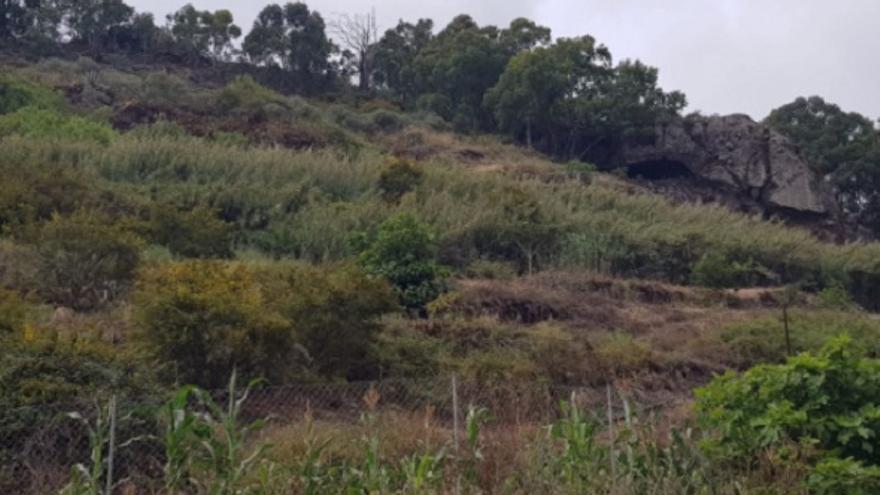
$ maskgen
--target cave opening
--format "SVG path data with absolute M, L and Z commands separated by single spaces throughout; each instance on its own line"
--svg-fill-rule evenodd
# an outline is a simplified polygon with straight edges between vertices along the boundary
M 632 179 L 642 179 L 656 181 L 667 179 L 681 179 L 694 177 L 694 174 L 681 162 L 669 160 L 651 160 L 628 165 L 626 168 L 627 176 Z

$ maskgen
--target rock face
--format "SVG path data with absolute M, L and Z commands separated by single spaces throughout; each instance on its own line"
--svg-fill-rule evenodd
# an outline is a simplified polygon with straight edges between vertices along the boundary
M 791 217 L 810 218 L 814 220 L 829 219 L 835 211 L 833 198 L 820 179 L 799 155 L 796 148 L 784 137 L 744 115 L 710 116 L 694 116 L 656 125 L 654 145 L 630 144 L 623 147 L 616 161 L 618 165 L 626 166 L 630 176 L 657 183 L 661 192 L 671 187 L 681 199 L 699 199 L 691 196 L 701 196 L 705 199 L 724 203 L 742 210 L 761 210 Z M 674 188 L 676 181 L 682 187 Z

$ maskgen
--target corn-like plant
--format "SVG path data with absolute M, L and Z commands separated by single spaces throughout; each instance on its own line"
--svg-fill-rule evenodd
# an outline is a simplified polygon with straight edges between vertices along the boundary
M 597 476 L 603 474 L 604 468 L 608 461 L 608 450 L 597 442 L 597 425 L 588 419 L 576 405 L 561 401 L 560 408 L 564 416 L 550 427 L 550 438 L 559 444 L 561 450 L 557 458 L 553 459 L 554 469 L 566 485 L 578 491 L 587 489 Z
M 228 399 L 225 409 L 216 403 L 208 393 L 200 389 L 194 389 L 194 394 L 205 411 L 199 418 L 208 428 L 199 427 L 192 430 L 197 435 L 200 448 L 198 462 L 206 471 L 205 479 L 199 480 L 202 492 L 211 495 L 240 495 L 256 493 L 250 485 L 252 480 L 271 446 L 267 444 L 260 444 L 251 452 L 247 451 L 246 439 L 265 425 L 265 420 L 259 420 L 246 424 L 241 424 L 241 409 L 256 382 L 251 382 L 239 397 L 236 391 L 236 372 L 232 373 L 228 389 Z
M 402 481 L 402 493 L 416 495 L 438 493 L 442 487 L 444 462 L 446 458 L 444 450 L 429 452 L 404 458 L 400 466 Z
M 189 386 L 179 389 L 174 397 L 160 409 L 160 419 L 164 427 L 163 441 L 165 453 L 165 462 L 163 469 L 165 488 L 168 493 L 177 493 L 192 484 L 191 471 L 192 457 L 196 441 L 210 436 L 211 432 L 210 427 L 207 423 L 200 421 L 200 417 L 191 411 L 188 406 L 196 391 L 196 387 Z
M 327 492 L 333 484 L 337 482 L 340 470 L 335 466 L 329 466 L 323 462 L 322 456 L 331 443 L 331 439 L 321 441 L 317 439 L 314 433 L 314 423 L 310 411 L 305 414 L 306 429 L 305 440 L 305 452 L 303 458 L 298 465 L 299 490 L 302 495 L 320 495 Z
M 89 421 L 78 412 L 67 413 L 67 417 L 81 423 L 88 431 L 90 454 L 88 463 L 78 463 L 73 466 L 69 482 L 60 490 L 60 495 L 102 495 L 106 472 L 106 464 L 105 449 L 108 443 L 110 427 L 109 410 L 99 405 L 96 408 L 96 415 L 93 421 Z

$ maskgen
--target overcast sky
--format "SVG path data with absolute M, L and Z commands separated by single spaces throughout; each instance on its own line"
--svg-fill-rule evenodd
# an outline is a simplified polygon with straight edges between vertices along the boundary
M 763 118 L 770 110 L 799 96 L 820 95 L 849 111 L 858 111 L 875 120 L 880 118 L 880 0 L 414 0 L 310 0 L 307 4 L 328 19 L 339 13 L 367 12 L 374 7 L 382 30 L 396 24 L 397 19 L 413 20 L 423 17 L 433 18 L 438 29 L 459 13 L 469 13 L 481 24 L 505 25 L 514 17 L 527 17 L 551 28 L 555 37 L 590 34 L 609 47 L 616 59 L 637 58 L 660 69 L 660 81 L 665 90 L 678 89 L 687 93 L 691 109 L 709 113 L 746 113 L 757 119 Z M 199 9 L 232 9 L 238 24 L 247 32 L 265 2 L 249 0 L 192 0 Z M 140 11 L 152 11 L 160 20 L 187 0 L 128 0 Z

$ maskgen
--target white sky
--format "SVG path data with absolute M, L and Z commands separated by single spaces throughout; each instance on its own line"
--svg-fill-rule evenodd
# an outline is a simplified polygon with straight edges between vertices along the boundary
M 709 113 L 746 113 L 759 120 L 772 109 L 799 96 L 820 95 L 849 111 L 857 111 L 875 120 L 880 118 L 880 0 L 470 0 L 313 0 L 306 3 L 329 20 L 337 13 L 364 13 L 374 7 L 382 30 L 395 25 L 398 18 L 413 21 L 421 17 L 433 18 L 438 31 L 458 13 L 470 13 L 480 24 L 506 25 L 514 17 L 527 17 L 551 28 L 555 37 L 590 34 L 609 47 L 616 59 L 637 58 L 660 69 L 661 84 L 666 90 L 679 89 L 687 94 L 691 109 Z M 192 0 L 199 9 L 231 9 L 237 22 L 246 33 L 266 1 L 224 0 Z M 152 11 L 160 21 L 187 0 L 128 0 L 140 11 Z

